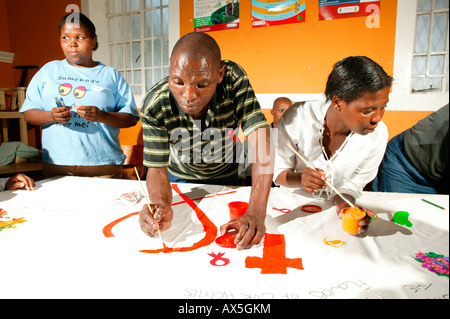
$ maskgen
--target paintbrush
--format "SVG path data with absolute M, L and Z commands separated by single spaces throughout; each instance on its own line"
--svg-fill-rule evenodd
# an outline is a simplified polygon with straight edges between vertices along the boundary
M 143 192 L 147 202 L 147 205 L 151 214 L 154 220 L 154 212 L 152 208 L 151 207 L 150 202 L 144 187 L 142 182 L 140 179 L 139 174 L 135 166 L 134 168 L 135 172 L 138 179 L 142 188 Z M 159 225 L 158 228 L 157 232 L 163 244 L 163 247 L 166 247 L 164 240 L 162 238 L 161 233 L 159 230 Z
M 338 191 L 333 185 L 326 180 L 325 179 L 325 183 L 331 188 L 348 204 L 353 208 L 356 207 L 344 196 Z M 293 152 L 303 160 L 305 164 L 315 171 L 318 172 L 310 163 L 295 150 L 292 146 L 288 144 L 288 148 L 289 146 Z

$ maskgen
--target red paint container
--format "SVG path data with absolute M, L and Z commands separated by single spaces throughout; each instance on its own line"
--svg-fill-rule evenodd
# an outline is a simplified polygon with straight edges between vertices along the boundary
M 249 204 L 245 202 L 239 201 L 229 202 L 228 204 L 230 215 L 230 220 L 235 219 L 245 214 L 248 208 Z

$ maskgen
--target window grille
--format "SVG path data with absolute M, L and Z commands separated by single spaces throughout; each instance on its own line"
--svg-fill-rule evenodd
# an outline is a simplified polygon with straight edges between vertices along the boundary
M 449 91 L 449 0 L 419 0 L 417 5 L 415 39 L 412 66 L 411 93 L 425 93 L 430 92 L 441 93 L 445 93 Z
M 129 84 L 135 96 L 142 96 L 157 82 L 169 74 L 169 45 L 168 41 L 169 25 L 169 13 L 168 0 L 108 0 L 107 5 L 107 13 L 109 33 L 109 49 L 111 56 L 111 63 L 124 77 Z

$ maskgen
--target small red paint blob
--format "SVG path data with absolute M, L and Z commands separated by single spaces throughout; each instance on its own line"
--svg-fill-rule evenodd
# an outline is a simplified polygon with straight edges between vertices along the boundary
M 217 237 L 215 241 L 217 245 L 218 245 L 224 248 L 236 248 L 235 240 L 236 236 L 237 235 L 229 234 L 228 233 L 221 236 Z
M 305 212 L 310 213 L 317 213 L 322 211 L 322 208 L 320 206 L 314 205 L 303 205 L 301 209 Z

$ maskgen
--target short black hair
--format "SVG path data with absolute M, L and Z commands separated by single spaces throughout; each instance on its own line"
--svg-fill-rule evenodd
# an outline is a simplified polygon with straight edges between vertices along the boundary
M 221 52 L 219 46 L 213 37 L 205 33 L 199 32 L 192 32 L 185 35 L 178 40 L 173 49 L 171 56 L 172 57 L 183 53 L 188 54 L 189 57 L 196 59 L 203 57 L 210 57 L 212 62 L 220 67 L 221 63 Z
M 348 103 L 352 102 L 367 93 L 374 93 L 392 85 L 393 78 L 387 74 L 379 64 L 367 57 L 363 56 L 350 56 L 339 61 L 335 64 L 332 71 L 329 75 L 326 86 L 325 94 L 328 101 L 329 101 L 335 96 Z
M 76 19 L 75 20 L 74 15 L 78 15 L 79 19 L 78 20 L 80 24 L 90 35 L 93 39 L 97 39 L 96 30 L 95 26 L 91 20 L 85 15 L 81 13 L 77 12 L 73 12 L 75 13 L 70 13 L 65 15 L 60 21 L 59 26 L 59 34 L 61 34 L 62 27 L 67 23 L 75 23 Z M 97 40 L 96 46 L 93 49 L 94 51 L 97 50 L 99 45 Z

